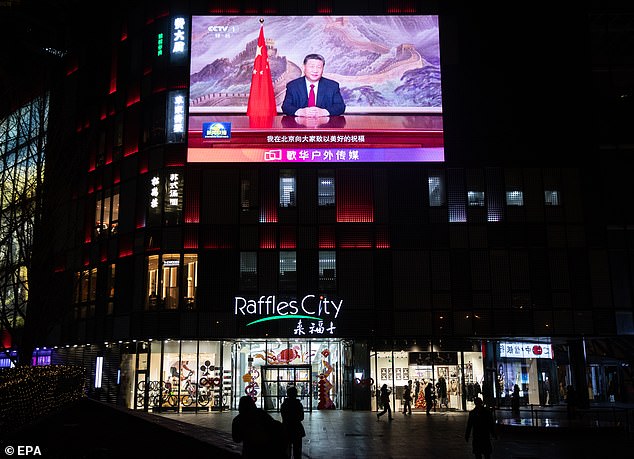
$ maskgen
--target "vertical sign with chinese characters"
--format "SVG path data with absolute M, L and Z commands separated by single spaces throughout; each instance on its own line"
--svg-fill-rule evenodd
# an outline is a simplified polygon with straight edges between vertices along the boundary
M 165 224 L 182 224 L 183 176 L 182 171 L 178 170 L 166 170 L 164 178 L 164 184 L 165 188 L 164 195 L 164 220 Z
M 149 206 L 152 213 L 160 213 L 161 209 L 159 205 L 160 201 L 160 192 L 161 182 L 160 177 L 157 173 L 150 178 Z
M 171 62 L 174 63 L 185 62 L 189 51 L 189 45 L 188 41 L 189 37 L 189 22 L 187 18 L 179 16 L 172 18 L 171 24 L 171 37 L 170 50 Z
M 185 140 L 186 120 L 186 92 L 182 90 L 169 91 L 167 102 L 167 115 L 166 119 L 167 127 L 167 143 L 181 143 Z

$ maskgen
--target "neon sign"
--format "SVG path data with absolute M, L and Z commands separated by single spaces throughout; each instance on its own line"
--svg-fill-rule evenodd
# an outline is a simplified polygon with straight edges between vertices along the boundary
M 280 300 L 276 295 L 261 296 L 257 299 L 249 299 L 238 296 L 234 297 L 234 315 L 254 319 L 245 325 L 249 326 L 268 321 L 289 319 L 298 321 L 293 333 L 297 335 L 316 334 L 334 334 L 335 326 L 334 321 L 338 316 L 343 305 L 343 300 L 336 300 L 330 299 L 323 295 L 309 294 L 300 299 Z M 305 325 L 302 320 L 307 320 L 311 322 Z

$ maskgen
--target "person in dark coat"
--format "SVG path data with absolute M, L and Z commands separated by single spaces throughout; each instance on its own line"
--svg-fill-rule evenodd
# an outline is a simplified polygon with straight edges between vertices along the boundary
M 424 390 L 424 394 L 426 406 L 426 414 L 429 415 L 432 408 L 434 408 L 434 388 L 433 384 L 431 380 L 429 380 L 425 386 Z
M 515 383 L 513 390 L 513 392 L 511 396 L 511 402 L 512 414 L 517 417 L 519 417 L 520 413 L 520 390 L 519 386 Z
M 302 424 L 304 417 L 304 408 L 301 402 L 297 397 L 298 392 L 296 387 L 292 386 L 287 389 L 287 396 L 281 406 L 282 423 L 288 438 L 288 445 L 287 449 L 289 458 L 292 450 L 292 459 L 300 459 L 302 454 L 302 438 L 306 436 L 305 430 Z
M 468 442 L 472 433 L 472 451 L 476 459 L 490 459 L 492 451 L 491 437 L 495 435 L 495 424 L 493 415 L 490 409 L 484 406 L 481 398 L 477 397 L 474 400 L 475 405 L 474 409 L 469 412 L 465 435 L 465 440 Z
M 239 414 L 232 420 L 232 437 L 234 441 L 238 443 L 242 442 L 242 458 L 262 458 L 262 446 L 267 444 L 267 450 L 269 457 L 281 459 L 286 457 L 286 440 L 281 423 L 276 420 L 263 410 L 257 407 L 254 400 L 249 396 L 242 396 L 239 401 Z
M 383 384 L 380 390 L 380 400 L 383 407 L 383 411 L 377 414 L 377 420 L 386 413 L 388 413 L 388 417 L 389 421 L 393 420 L 391 407 L 390 402 L 390 396 L 391 392 L 387 385 L 388 384 Z

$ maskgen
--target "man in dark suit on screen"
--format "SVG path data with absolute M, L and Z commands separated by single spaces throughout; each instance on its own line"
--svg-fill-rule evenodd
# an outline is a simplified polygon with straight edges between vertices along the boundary
M 335 116 L 343 114 L 346 107 L 340 92 L 339 85 L 336 81 L 322 77 L 325 61 L 324 57 L 318 54 L 309 54 L 304 59 L 304 76 L 291 81 L 287 84 L 285 97 L 282 106 L 282 110 L 286 115 L 302 117 L 314 117 Z

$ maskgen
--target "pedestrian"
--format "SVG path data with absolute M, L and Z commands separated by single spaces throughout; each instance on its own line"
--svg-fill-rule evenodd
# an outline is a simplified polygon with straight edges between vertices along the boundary
M 298 392 L 296 387 L 290 385 L 286 392 L 286 398 L 281 406 L 282 423 L 285 428 L 288 439 L 287 456 L 291 458 L 291 451 L 293 459 L 300 459 L 302 454 L 302 440 L 306 435 L 302 422 L 304 419 L 304 408 L 301 402 L 297 397 Z
M 574 387 L 568 384 L 566 394 L 567 414 L 569 419 L 574 419 L 576 416 L 576 393 Z
M 386 383 L 382 385 L 380 392 L 380 399 L 383 406 L 383 410 L 381 413 L 377 413 L 377 419 L 378 421 L 383 414 L 388 413 L 388 420 L 391 421 L 393 420 L 391 407 L 390 404 L 390 396 L 391 392 Z
M 484 406 L 481 398 L 477 397 L 474 399 L 475 407 L 469 413 L 465 435 L 465 440 L 468 442 L 472 433 L 472 451 L 476 459 L 490 459 L 492 451 L 491 437 L 495 435 L 495 424 L 493 415 L 490 409 Z
M 273 418 L 265 411 L 257 407 L 254 400 L 249 396 L 242 396 L 239 401 L 238 413 L 232 421 L 232 437 L 235 442 L 242 443 L 242 458 L 258 458 L 262 457 L 262 453 L 261 449 L 264 444 L 269 445 L 268 449 L 269 457 L 280 459 L 286 457 L 286 437 L 281 423 Z
M 411 393 L 411 389 L 409 385 L 405 385 L 404 387 L 403 396 L 403 414 L 407 414 L 411 415 L 412 414 L 411 405 L 412 397 Z
M 425 386 L 424 389 L 424 393 L 426 408 L 426 414 L 429 415 L 432 408 L 434 404 L 434 394 L 433 390 L 434 388 L 433 384 L 431 380 L 429 380 Z
M 519 417 L 520 411 L 520 389 L 518 385 L 519 384 L 515 384 L 513 390 L 513 392 L 511 396 L 511 404 L 512 414 L 517 417 Z

